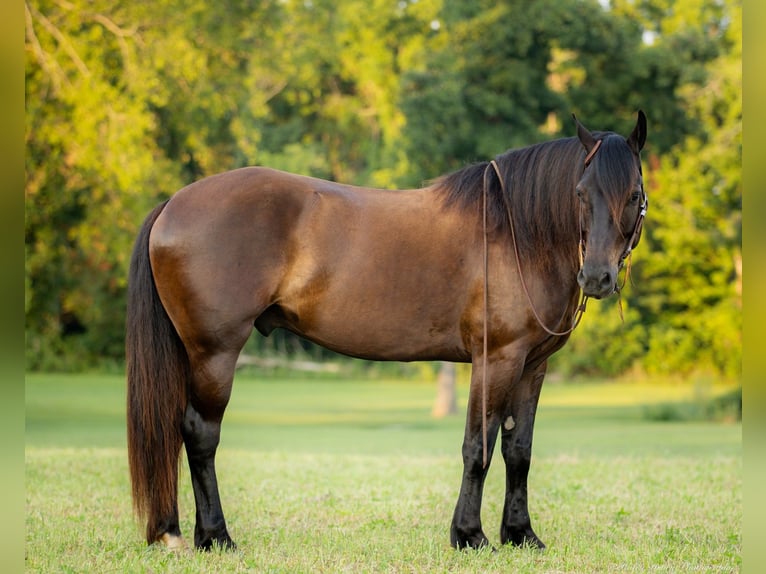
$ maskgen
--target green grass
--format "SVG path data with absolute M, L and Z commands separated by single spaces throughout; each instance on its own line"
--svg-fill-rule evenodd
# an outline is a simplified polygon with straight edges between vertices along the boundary
M 26 567 L 29 572 L 696 572 L 734 572 L 740 570 L 742 498 L 741 424 L 646 420 L 646 406 L 691 400 L 694 390 L 680 385 L 623 384 L 545 385 L 539 409 L 529 486 L 532 523 L 549 548 L 544 552 L 505 547 L 496 552 L 455 552 L 448 545 L 448 530 L 460 480 L 463 415 L 436 421 L 429 416 L 435 386 L 397 381 L 238 378 L 225 420 L 217 464 L 222 497 L 230 531 L 240 547 L 235 553 L 169 553 L 143 544 L 140 528 L 132 518 L 124 440 L 124 384 L 121 377 L 36 375 L 27 377 L 26 479 L 27 491 Z M 489 539 L 497 544 L 504 488 L 504 468 L 498 452 L 488 477 L 482 516 Z M 193 530 L 193 496 L 184 467 L 180 495 L 182 529 L 188 538 Z M 460 387 L 462 409 L 468 389 Z

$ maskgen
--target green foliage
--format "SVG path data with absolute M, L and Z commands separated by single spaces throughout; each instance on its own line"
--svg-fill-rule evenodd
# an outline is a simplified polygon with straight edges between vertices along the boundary
M 652 189 L 651 223 L 647 229 L 645 250 L 636 269 L 641 292 L 634 301 L 649 324 L 649 347 L 644 366 L 651 372 L 704 370 L 732 378 L 738 378 L 741 364 L 741 243 L 742 237 L 741 128 L 741 20 L 737 4 L 732 7 L 732 19 L 721 40 L 729 48 L 708 66 L 705 87 L 686 85 L 691 117 L 703 127 L 703 134 L 690 134 L 667 154 L 653 163 L 648 179 Z
M 260 164 L 350 183 L 380 186 L 413 186 L 472 161 L 494 156 L 508 148 L 572 134 L 571 111 L 589 126 L 628 133 L 638 107 L 644 108 L 650 119 L 645 175 L 651 207 L 642 242 L 634 257 L 634 285 L 624 292 L 624 324 L 610 303 L 592 305 L 580 330 L 552 364 L 564 374 L 620 374 L 632 369 L 652 373 L 706 371 L 725 378 L 738 378 L 741 355 L 741 4 L 735 0 L 613 0 L 606 9 L 596 0 L 488 1 L 268 0 L 216 3 L 163 0 L 154 3 L 30 0 L 26 4 L 26 344 L 28 368 L 77 369 L 122 359 L 126 267 L 136 229 L 151 207 L 191 180 L 243 165 Z M 253 340 L 250 353 L 295 349 L 320 360 L 331 355 L 282 334 L 271 340 Z
M 673 129 L 683 135 L 659 156 L 653 134 L 649 139 L 645 179 L 650 205 L 642 241 L 634 256 L 632 281 L 626 292 L 627 310 L 625 323 L 617 332 L 607 329 L 600 317 L 592 317 L 590 311 L 584 318 L 583 334 L 595 333 L 587 345 L 575 336 L 557 359 L 574 372 L 589 372 L 575 364 L 596 365 L 607 361 L 618 373 L 628 366 L 652 374 L 675 373 L 688 376 L 703 373 L 738 380 L 741 366 L 742 187 L 741 178 L 741 5 L 737 2 L 708 6 L 700 11 L 700 2 L 676 3 L 664 7 L 647 2 L 640 5 L 656 16 L 657 10 L 671 20 L 656 31 L 662 39 L 648 51 L 653 59 L 665 49 L 664 64 L 675 68 L 678 79 L 671 85 L 688 112 L 677 115 L 689 129 L 676 122 Z M 664 113 L 672 108 L 658 106 L 657 120 L 662 127 Z M 689 70 L 677 67 L 678 57 L 691 63 Z M 608 350 L 595 342 L 601 337 L 609 337 Z M 605 360 L 608 353 L 631 360 Z M 616 12 L 627 7 L 617 2 Z
M 117 357 L 122 345 L 123 297 L 127 264 L 136 223 L 155 199 L 155 190 L 177 185 L 179 180 L 172 177 L 171 164 L 154 152 L 154 118 L 147 111 L 137 91 L 142 87 L 136 75 L 135 46 L 128 42 L 131 31 L 115 22 L 125 18 L 118 6 L 112 12 L 94 13 L 85 5 L 62 4 L 49 5 L 27 5 L 27 93 L 26 186 L 27 356 L 29 367 L 41 367 L 55 355 L 71 352 L 78 366 L 95 356 Z M 67 337 L 79 337 L 74 345 Z
M 602 301 L 589 301 L 581 322 L 562 351 L 553 356 L 550 361 L 550 370 L 569 377 L 591 376 L 598 375 L 615 376 L 639 369 L 642 362 L 647 344 L 647 330 L 642 324 L 640 314 L 623 300 L 622 313 L 618 306 L 620 302 L 610 299 Z

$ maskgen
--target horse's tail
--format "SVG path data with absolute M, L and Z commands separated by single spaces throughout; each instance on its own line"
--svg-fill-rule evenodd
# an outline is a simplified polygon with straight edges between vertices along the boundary
M 151 229 L 166 203 L 156 207 L 147 217 L 138 235 L 131 258 L 128 283 L 126 333 L 127 404 L 127 431 L 128 453 L 134 509 L 139 519 L 146 521 L 146 539 L 150 545 L 162 534 L 169 518 L 177 515 L 177 487 L 180 452 L 183 443 L 181 429 L 186 403 L 186 392 L 190 371 L 189 361 L 184 347 L 159 298 L 152 273 L 149 256 L 149 238 Z

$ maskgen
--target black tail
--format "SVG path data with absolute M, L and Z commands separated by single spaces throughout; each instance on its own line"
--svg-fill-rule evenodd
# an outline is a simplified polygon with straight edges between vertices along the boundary
M 179 457 L 182 444 L 181 428 L 186 402 L 186 392 L 190 371 L 189 361 L 185 349 L 158 296 L 149 260 L 149 235 L 154 222 L 165 207 L 164 203 L 155 208 L 147 217 L 138 235 L 132 255 L 129 274 L 126 329 L 127 399 L 127 431 L 128 453 L 134 508 L 139 518 L 146 521 L 146 539 L 151 544 L 163 534 L 169 520 L 177 516 L 177 488 Z

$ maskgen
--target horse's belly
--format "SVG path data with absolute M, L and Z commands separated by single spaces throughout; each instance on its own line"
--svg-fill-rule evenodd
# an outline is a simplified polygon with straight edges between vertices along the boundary
M 439 312 L 431 305 L 417 304 L 418 297 L 401 295 L 395 302 L 390 296 L 375 298 L 368 293 L 364 296 L 352 297 L 345 296 L 319 297 L 310 304 L 305 301 L 293 307 L 288 300 L 269 308 L 256 320 L 255 325 L 261 333 L 267 334 L 276 327 L 285 328 L 331 350 L 362 359 L 406 361 L 421 360 L 442 360 L 465 361 L 470 359 L 460 327 L 460 316 L 454 312 L 444 309 Z

